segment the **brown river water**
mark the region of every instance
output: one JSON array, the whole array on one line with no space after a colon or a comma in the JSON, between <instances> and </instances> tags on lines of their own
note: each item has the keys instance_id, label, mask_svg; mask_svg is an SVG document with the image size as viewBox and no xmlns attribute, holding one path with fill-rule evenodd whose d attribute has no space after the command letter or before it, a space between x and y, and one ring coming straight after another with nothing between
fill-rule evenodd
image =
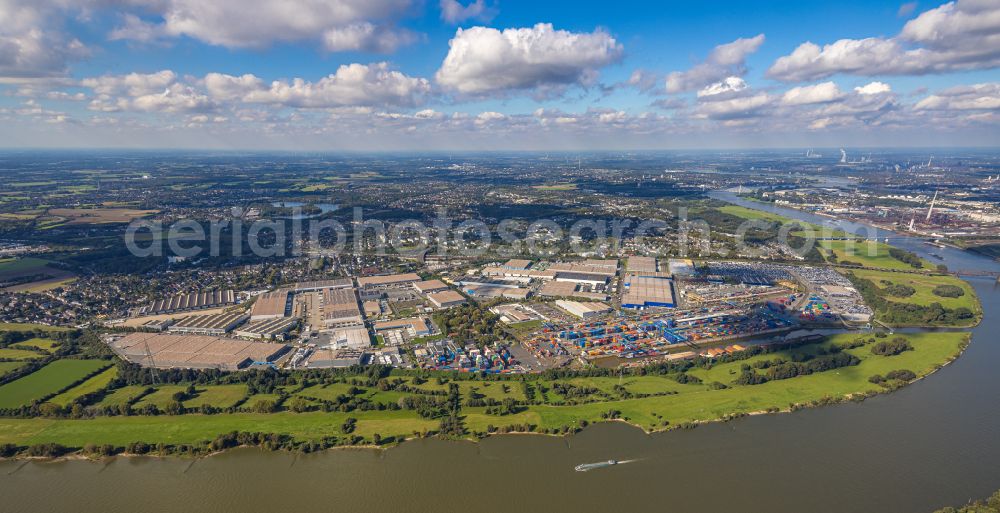
<instances>
[{"instance_id":1,"label":"brown river water","mask_svg":"<svg viewBox=\"0 0 1000 513\"><path fill-rule=\"evenodd\" d=\"M140 458L117 458L106 461L0 462L0 512L154 513L159 512L466 512L470 511L581 512L601 511L700 512L921 513L988 495L1000 487L1000 314L1000 289L992 279L972 279L987 312L964 356L935 374L897 392L864 401L700 426L694 429L648 435L638 429L618 423L596 425L567 438L525 435L496 436L477 443L428 439L411 441L385 451L357 449L335 450L309 455L242 449L199 460ZM959 251L936 249L951 268L997 270L1000 264ZM611 459L639 461L578 473L574 465ZM892 243L926 254L918 243Z\"/></svg>"}]
</instances>

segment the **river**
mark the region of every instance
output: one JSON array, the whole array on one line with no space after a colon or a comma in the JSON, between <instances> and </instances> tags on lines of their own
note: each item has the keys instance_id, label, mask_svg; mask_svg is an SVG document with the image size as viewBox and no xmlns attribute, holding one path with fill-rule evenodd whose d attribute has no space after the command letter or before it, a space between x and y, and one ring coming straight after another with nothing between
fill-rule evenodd
<instances>
[{"instance_id":1,"label":"river","mask_svg":"<svg viewBox=\"0 0 1000 513\"><path fill-rule=\"evenodd\" d=\"M568 438L524 435L496 436L477 443L428 439L408 442L389 450L335 450L307 456L243 449L200 460L140 458L118 458L103 462L0 462L0 494L3 512L149 513L162 512L436 512L501 511L588 512L593 511L825 513L865 512L921 513L988 495L1000 487L1000 350L996 342L1000 327L1000 291L992 279L972 279L986 313L965 355L944 369L899 391L864 401L707 425L694 429L648 435L624 424L599 424ZM924 256L932 249L953 269L997 271L1000 265L985 258L950 248L941 250L894 234L883 234L894 238L893 243ZM829 222L826 218L745 201L725 192L713 196L811 222ZM584 473L573 471L575 464L611 459L640 461Z\"/></svg>"}]
</instances>

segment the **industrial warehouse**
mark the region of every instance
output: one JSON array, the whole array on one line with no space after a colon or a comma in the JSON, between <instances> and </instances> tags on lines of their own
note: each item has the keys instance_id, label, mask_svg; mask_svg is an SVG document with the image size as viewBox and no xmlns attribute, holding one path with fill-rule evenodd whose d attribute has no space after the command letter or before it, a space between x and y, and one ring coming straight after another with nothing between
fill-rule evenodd
<instances>
[{"instance_id":1,"label":"industrial warehouse","mask_svg":"<svg viewBox=\"0 0 1000 513\"><path fill-rule=\"evenodd\" d=\"M236 304L236 293L232 290L218 290L207 292L196 292L177 295L169 298L157 300L144 307L137 309L136 315L156 315L215 308Z\"/></svg>"},{"instance_id":2,"label":"industrial warehouse","mask_svg":"<svg viewBox=\"0 0 1000 513\"><path fill-rule=\"evenodd\" d=\"M287 345L233 340L211 336L140 333L132 333L123 337L109 339L108 344L123 359L148 367L234 370L245 369L255 364L272 363L277 361L291 348Z\"/></svg>"},{"instance_id":3,"label":"industrial warehouse","mask_svg":"<svg viewBox=\"0 0 1000 513\"><path fill-rule=\"evenodd\" d=\"M223 335L231 331L249 318L249 315L240 312L211 315L197 315L185 317L169 326L167 330L172 333L180 333L210 335Z\"/></svg>"}]
</instances>

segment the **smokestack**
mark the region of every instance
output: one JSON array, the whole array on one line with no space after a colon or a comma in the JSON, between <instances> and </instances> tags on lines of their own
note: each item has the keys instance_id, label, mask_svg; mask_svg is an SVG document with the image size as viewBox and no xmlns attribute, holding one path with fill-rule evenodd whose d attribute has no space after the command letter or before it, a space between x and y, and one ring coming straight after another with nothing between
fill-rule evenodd
<instances>
[{"instance_id":1,"label":"smokestack","mask_svg":"<svg viewBox=\"0 0 1000 513\"><path fill-rule=\"evenodd\" d=\"M938 191L935 191L935 193L933 197L926 217L926 221L929 222L931 218L933 211L933 209L935 204Z\"/></svg>"}]
</instances>

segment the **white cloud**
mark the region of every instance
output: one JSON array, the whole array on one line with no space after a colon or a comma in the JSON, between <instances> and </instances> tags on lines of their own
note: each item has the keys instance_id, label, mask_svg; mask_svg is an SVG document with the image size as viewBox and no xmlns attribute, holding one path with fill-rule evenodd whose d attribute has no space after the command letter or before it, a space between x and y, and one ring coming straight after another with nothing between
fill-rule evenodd
<instances>
[{"instance_id":1,"label":"white cloud","mask_svg":"<svg viewBox=\"0 0 1000 513\"><path fill-rule=\"evenodd\" d=\"M497 10L493 7L487 5L485 0L475 0L465 5L457 0L440 0L441 19L452 24L459 24L472 19L484 22L489 22L497 14Z\"/></svg>"},{"instance_id":2,"label":"white cloud","mask_svg":"<svg viewBox=\"0 0 1000 513\"><path fill-rule=\"evenodd\" d=\"M743 76L746 72L745 60L747 56L757 51L765 39L764 33L751 38L741 38L729 43L716 46L708 56L705 61L684 72L673 72L668 75L666 81L666 88L668 93L677 93L699 89L732 76Z\"/></svg>"},{"instance_id":3,"label":"white cloud","mask_svg":"<svg viewBox=\"0 0 1000 513\"><path fill-rule=\"evenodd\" d=\"M157 92L161 92L176 81L177 77L172 70L162 70L158 72L149 74L131 73L124 75L106 75L99 77L82 79L80 83L83 87L91 88L96 94L109 95L125 94L134 97L151 94Z\"/></svg>"},{"instance_id":4,"label":"white cloud","mask_svg":"<svg viewBox=\"0 0 1000 513\"><path fill-rule=\"evenodd\" d=\"M806 105L832 102L842 99L844 95L833 81L807 86L796 87L786 91L782 97L782 103L786 105Z\"/></svg>"},{"instance_id":5,"label":"white cloud","mask_svg":"<svg viewBox=\"0 0 1000 513\"><path fill-rule=\"evenodd\" d=\"M65 76L69 62L89 55L89 49L77 39L70 36L62 30L62 12L75 9L72 2L60 1L13 0L0 0L0 82L21 82L35 79Z\"/></svg>"},{"instance_id":6,"label":"white cloud","mask_svg":"<svg viewBox=\"0 0 1000 513\"><path fill-rule=\"evenodd\" d=\"M890 85L879 81L874 81L862 86L853 88L858 94L865 95L870 95L888 93L892 91Z\"/></svg>"},{"instance_id":7,"label":"white cloud","mask_svg":"<svg viewBox=\"0 0 1000 513\"><path fill-rule=\"evenodd\" d=\"M218 73L208 73L202 81L209 94L214 98L223 101L241 100L246 95L251 92L261 90L265 88L263 81L259 78L252 74L245 74L240 76L236 76Z\"/></svg>"},{"instance_id":8,"label":"white cloud","mask_svg":"<svg viewBox=\"0 0 1000 513\"><path fill-rule=\"evenodd\" d=\"M774 99L771 95L761 92L732 98L701 102L696 109L695 118L708 118L720 120L731 120L757 116L763 108L772 104Z\"/></svg>"},{"instance_id":9,"label":"white cloud","mask_svg":"<svg viewBox=\"0 0 1000 513\"><path fill-rule=\"evenodd\" d=\"M767 73L769 77L785 81L803 81L821 79L840 73L868 76L884 74L903 75L914 75L973 69L987 69L1000 65L1000 3L993 0L957 0L927 11L907 23L896 38L873 37L862 39L842 39L821 47L811 42L803 43L790 54L777 59Z\"/></svg>"},{"instance_id":10,"label":"white cloud","mask_svg":"<svg viewBox=\"0 0 1000 513\"><path fill-rule=\"evenodd\" d=\"M389 67L388 63L360 64L341 65L335 73L312 83L298 78L291 81L274 81L266 87L262 80L253 75L234 76L215 73L207 74L204 80L205 87L213 97L222 100L238 100L249 103L265 103L307 108L324 108L346 106L366 106L381 105L410 106L419 104L430 91L430 84L426 79L410 77Z\"/></svg>"},{"instance_id":11,"label":"white cloud","mask_svg":"<svg viewBox=\"0 0 1000 513\"><path fill-rule=\"evenodd\" d=\"M1000 110L1000 83L984 83L967 86L952 87L936 93L921 100L915 106L915 110Z\"/></svg>"},{"instance_id":12,"label":"white cloud","mask_svg":"<svg viewBox=\"0 0 1000 513\"><path fill-rule=\"evenodd\" d=\"M265 47L277 42L303 41L310 40L321 41L328 50L390 51L413 40L412 34L394 28L394 21L411 10L413 4L412 0L211 0L133 0L129 2L160 18L155 22L149 22L127 12L123 24L111 33L111 38L148 41L165 37L187 36L210 44L234 48Z\"/></svg>"},{"instance_id":13,"label":"white cloud","mask_svg":"<svg viewBox=\"0 0 1000 513\"><path fill-rule=\"evenodd\" d=\"M326 50L333 52L357 50L379 53L390 53L403 46L410 44L419 38L416 34L407 30L376 25L369 22L359 22L344 27L330 29L323 34L323 45Z\"/></svg>"},{"instance_id":14,"label":"white cloud","mask_svg":"<svg viewBox=\"0 0 1000 513\"><path fill-rule=\"evenodd\" d=\"M494 122L503 120L508 117L503 114L498 112L492 111L483 112L476 116L475 120L475 124L480 125L485 125Z\"/></svg>"},{"instance_id":15,"label":"white cloud","mask_svg":"<svg viewBox=\"0 0 1000 513\"><path fill-rule=\"evenodd\" d=\"M697 95L699 98L730 93L735 93L748 89L748 84L742 78L733 76L726 78L720 82L709 85L698 91Z\"/></svg>"},{"instance_id":16,"label":"white cloud","mask_svg":"<svg viewBox=\"0 0 1000 513\"><path fill-rule=\"evenodd\" d=\"M93 90L96 95L87 106L91 110L105 112L132 111L151 112L206 112L214 110L218 107L217 103L203 93L190 86L177 81L177 76L172 70L163 70L158 72L148 74L132 73L124 75L108 75L80 80L80 85Z\"/></svg>"},{"instance_id":17,"label":"white cloud","mask_svg":"<svg viewBox=\"0 0 1000 513\"><path fill-rule=\"evenodd\" d=\"M132 100L131 107L135 110L147 112L206 112L216 109L216 104L205 95L188 86L176 82L165 89L161 93L141 95Z\"/></svg>"},{"instance_id":18,"label":"white cloud","mask_svg":"<svg viewBox=\"0 0 1000 513\"><path fill-rule=\"evenodd\" d=\"M618 61L622 56L623 48L613 37L599 29L591 33L574 33L563 30L554 30L552 25L540 23L530 28L509 28L502 31L485 27L459 28L454 38L449 43L450 49L435 79L446 88L465 94L481 94L531 89L556 89L578 84L587 85L594 81L600 68Z\"/></svg>"}]
</instances>

